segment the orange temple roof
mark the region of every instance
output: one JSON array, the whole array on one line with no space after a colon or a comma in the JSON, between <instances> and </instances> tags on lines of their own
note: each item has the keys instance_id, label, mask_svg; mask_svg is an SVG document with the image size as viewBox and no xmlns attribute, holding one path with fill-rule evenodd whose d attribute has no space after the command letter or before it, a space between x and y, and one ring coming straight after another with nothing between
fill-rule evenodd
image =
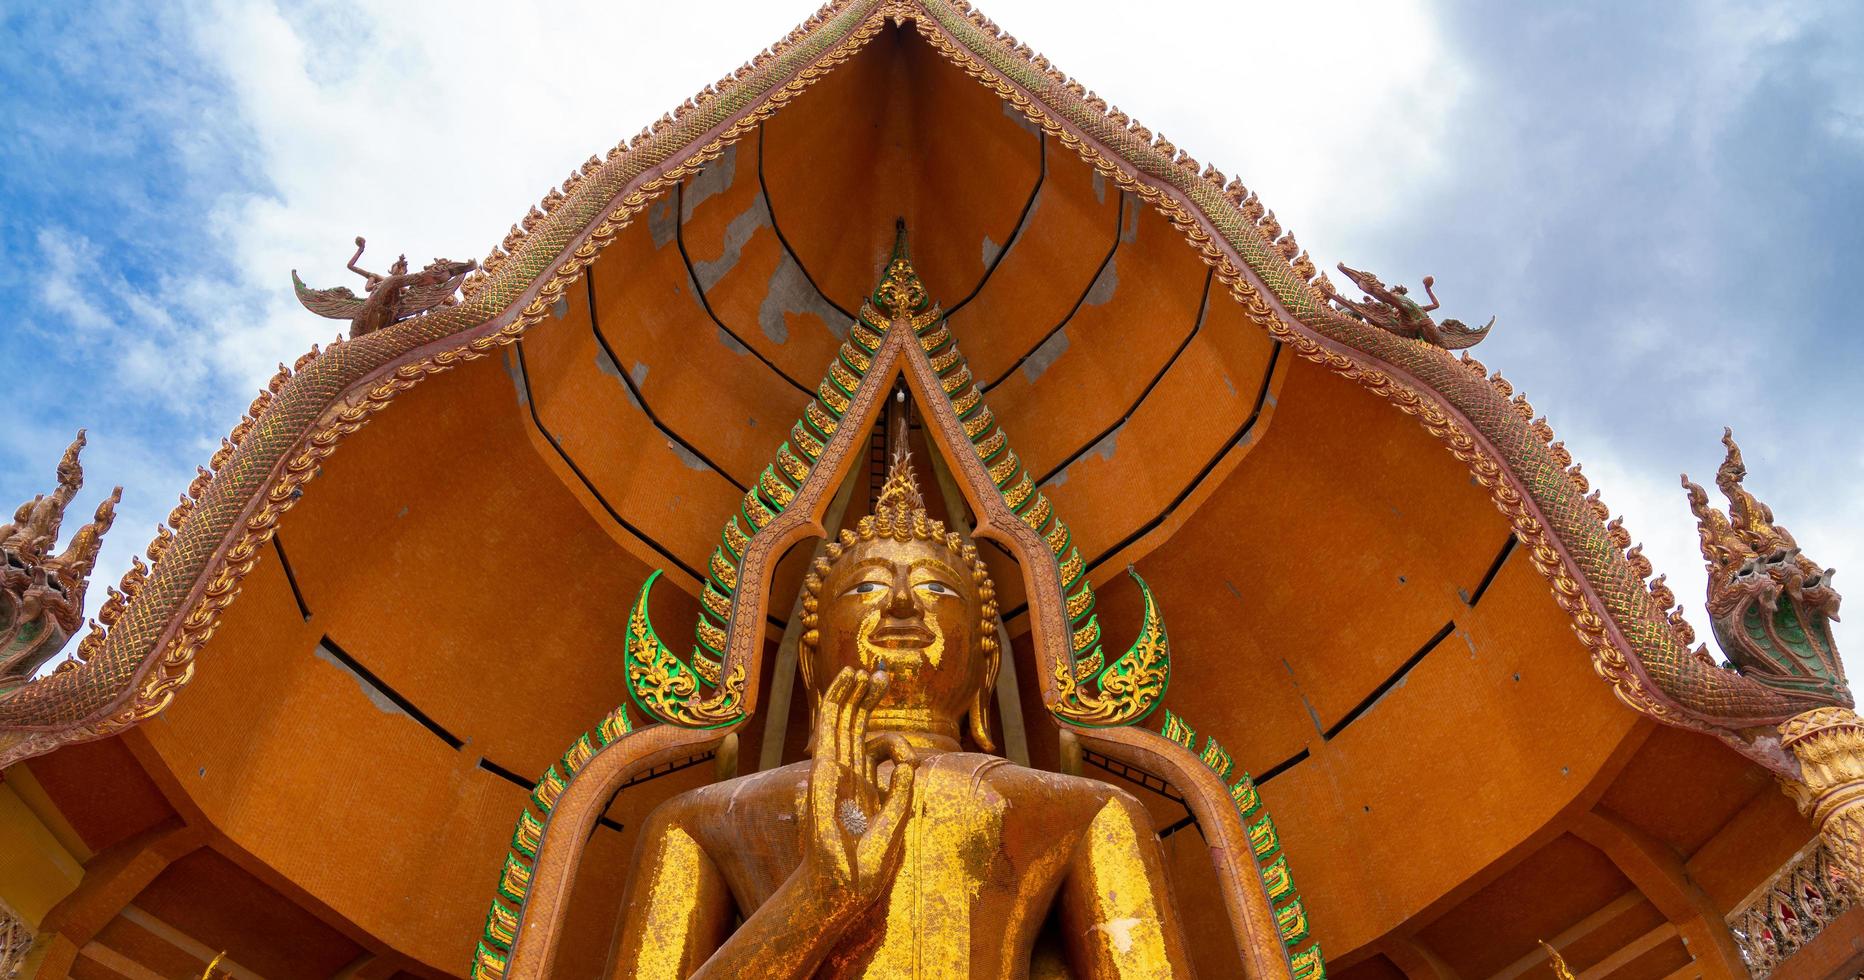
<instances>
[{"instance_id":1,"label":"orange temple roof","mask_svg":"<svg viewBox=\"0 0 1864 980\"><path fill-rule=\"evenodd\" d=\"M153 568L82 662L0 699L2 786L60 826L69 853L124 865L114 892L79 889L45 930L172 975L174 934L266 975L292 976L374 962L373 975L453 975L479 933L487 890L533 779L626 695L621 652L631 599L655 568L666 571L655 616L691 620L718 532L806 404L905 222L918 269L1034 480L1072 526L1110 637L1137 631L1140 597L1118 570L1136 565L1166 607L1177 657L1167 705L1221 742L1260 785L1334 975L1512 977L1545 968L1536 940L1552 940L1575 970L1626 978L1745 974L1721 920L1813 836L1774 783L1778 751L1652 721L1793 713L1733 680L1694 681L1697 660L1547 424L1482 364L1348 317L1327 302L1313 264L1253 195L1105 104L966 6L869 0L833 3L771 50L551 191L468 281L463 301L316 352L277 378L152 554ZM591 840L564 975L594 975L604 964L635 827L656 802L713 776L696 764L619 795ZM1227 977L1237 968L1196 828L1165 839L1202 972ZM986 546L1020 677L1036 677L1022 577L1006 552ZM1061 750L1038 691L1026 682L1020 696L1029 761L1054 768ZM788 623L808 550L796 548L777 567L765 624L772 649ZM1166 793L1147 792L1162 829L1185 815ZM763 726L747 728L739 759L763 757ZM800 719L771 754L800 758Z\"/></svg>"}]
</instances>

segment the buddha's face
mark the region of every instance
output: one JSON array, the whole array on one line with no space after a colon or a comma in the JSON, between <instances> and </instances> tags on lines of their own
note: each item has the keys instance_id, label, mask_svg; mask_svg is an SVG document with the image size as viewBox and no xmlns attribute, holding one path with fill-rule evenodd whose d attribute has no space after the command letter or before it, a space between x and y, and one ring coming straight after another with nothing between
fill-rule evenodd
<instances>
[{"instance_id":1,"label":"buddha's face","mask_svg":"<svg viewBox=\"0 0 1864 980\"><path fill-rule=\"evenodd\" d=\"M954 727L984 682L985 658L979 644L979 596L968 565L938 543L881 537L849 547L823 578L817 616L819 636L811 669L812 680L824 685L846 666L868 671L884 668L890 682L869 723L874 728L919 728L936 730Z\"/></svg>"}]
</instances>

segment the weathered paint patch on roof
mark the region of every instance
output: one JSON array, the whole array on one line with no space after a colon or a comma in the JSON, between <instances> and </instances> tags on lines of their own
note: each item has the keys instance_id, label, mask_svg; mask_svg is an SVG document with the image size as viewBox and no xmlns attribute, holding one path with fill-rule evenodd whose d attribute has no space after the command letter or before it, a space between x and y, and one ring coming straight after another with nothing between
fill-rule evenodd
<instances>
[{"instance_id":1,"label":"weathered paint patch on roof","mask_svg":"<svg viewBox=\"0 0 1864 980\"><path fill-rule=\"evenodd\" d=\"M619 367L612 359L606 349L598 345L595 354L595 363L599 371L619 382L623 381L622 374ZM632 388L623 382L621 386L625 395L631 404L638 409L646 409L636 397Z\"/></svg>"},{"instance_id":2,"label":"weathered paint patch on roof","mask_svg":"<svg viewBox=\"0 0 1864 980\"><path fill-rule=\"evenodd\" d=\"M1096 454L1104 461L1111 460L1117 452L1119 436L1126 423L1122 423L1087 449L1082 455ZM1044 483L1044 487L1056 487L1065 484L1069 478L1071 466L1062 469Z\"/></svg>"},{"instance_id":3,"label":"weathered paint patch on roof","mask_svg":"<svg viewBox=\"0 0 1864 980\"><path fill-rule=\"evenodd\" d=\"M524 378L517 357L516 348L507 346L501 354L502 363L505 371L511 381L519 406L523 408L528 408L529 402L528 393Z\"/></svg>"},{"instance_id":4,"label":"weathered paint patch on roof","mask_svg":"<svg viewBox=\"0 0 1864 980\"><path fill-rule=\"evenodd\" d=\"M754 203L743 212L734 217L727 226L723 243L723 250L718 258L710 261L694 261L692 265L694 276L702 290L709 291L739 263L744 246L758 229L769 227L768 210L760 203Z\"/></svg>"},{"instance_id":5,"label":"weathered paint patch on roof","mask_svg":"<svg viewBox=\"0 0 1864 980\"><path fill-rule=\"evenodd\" d=\"M1034 350L1024 362L1022 369L1025 379L1031 383L1036 382L1059 357L1068 350L1070 342L1065 328L1057 331Z\"/></svg>"},{"instance_id":6,"label":"weathered paint patch on roof","mask_svg":"<svg viewBox=\"0 0 1864 980\"><path fill-rule=\"evenodd\" d=\"M355 682L367 700L378 710L385 714L407 717L407 713L377 687L352 669L332 652L324 643L320 642L313 652L316 657L336 668Z\"/></svg>"},{"instance_id":7,"label":"weathered paint patch on roof","mask_svg":"<svg viewBox=\"0 0 1864 980\"><path fill-rule=\"evenodd\" d=\"M726 147L721 156L707 165L687 182L682 193L682 221L690 221L697 207L708 199L729 188L735 180L736 168L737 144Z\"/></svg>"},{"instance_id":8,"label":"weathered paint patch on roof","mask_svg":"<svg viewBox=\"0 0 1864 980\"><path fill-rule=\"evenodd\" d=\"M1104 304L1112 299L1118 287L1119 280L1117 267L1119 257L1117 253L1110 257L1083 298L1083 306L1096 306Z\"/></svg>"},{"instance_id":9,"label":"weathered paint patch on roof","mask_svg":"<svg viewBox=\"0 0 1864 980\"><path fill-rule=\"evenodd\" d=\"M845 339L849 325L836 309L821 295L792 256L785 250L772 274L758 314L760 330L774 343L785 344L789 335L789 315L814 316L838 339Z\"/></svg>"},{"instance_id":10,"label":"weathered paint patch on roof","mask_svg":"<svg viewBox=\"0 0 1864 980\"><path fill-rule=\"evenodd\" d=\"M1009 101L1002 101L1001 107L1004 114L1027 132L1040 137L1041 131L1039 127Z\"/></svg>"},{"instance_id":11,"label":"weathered paint patch on roof","mask_svg":"<svg viewBox=\"0 0 1864 980\"><path fill-rule=\"evenodd\" d=\"M675 241L677 234L677 217L674 207L674 197L670 194L661 198L650 205L647 212L647 225L653 245L657 250Z\"/></svg>"},{"instance_id":12,"label":"weathered paint patch on roof","mask_svg":"<svg viewBox=\"0 0 1864 980\"><path fill-rule=\"evenodd\" d=\"M750 350L723 328L716 328L716 335L719 342L734 354L743 355L750 355Z\"/></svg>"},{"instance_id":13,"label":"weathered paint patch on roof","mask_svg":"<svg viewBox=\"0 0 1864 980\"><path fill-rule=\"evenodd\" d=\"M664 444L687 468L698 471L709 471L711 468L707 463L694 453L670 439L666 439Z\"/></svg>"}]
</instances>

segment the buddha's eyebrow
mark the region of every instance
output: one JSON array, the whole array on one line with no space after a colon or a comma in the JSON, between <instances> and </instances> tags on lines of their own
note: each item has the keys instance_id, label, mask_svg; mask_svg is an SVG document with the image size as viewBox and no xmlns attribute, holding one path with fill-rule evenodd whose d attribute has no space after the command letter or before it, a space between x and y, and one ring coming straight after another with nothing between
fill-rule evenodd
<instances>
[{"instance_id":1,"label":"buddha's eyebrow","mask_svg":"<svg viewBox=\"0 0 1864 980\"><path fill-rule=\"evenodd\" d=\"M948 564L940 560L932 558L913 559L909 567L913 569L928 568L942 572L954 578L959 577L956 571Z\"/></svg>"}]
</instances>

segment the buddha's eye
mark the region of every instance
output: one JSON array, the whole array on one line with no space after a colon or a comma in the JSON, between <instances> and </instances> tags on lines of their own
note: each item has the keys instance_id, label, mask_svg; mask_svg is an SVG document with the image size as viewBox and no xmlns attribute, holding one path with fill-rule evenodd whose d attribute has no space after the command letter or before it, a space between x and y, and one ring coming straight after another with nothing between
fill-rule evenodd
<instances>
[{"instance_id":1,"label":"buddha's eye","mask_svg":"<svg viewBox=\"0 0 1864 980\"><path fill-rule=\"evenodd\" d=\"M916 588L940 596L957 596L956 591L939 581L927 581L917 585Z\"/></svg>"},{"instance_id":2,"label":"buddha's eye","mask_svg":"<svg viewBox=\"0 0 1864 980\"><path fill-rule=\"evenodd\" d=\"M870 595L887 589L887 583L876 581L869 581L857 584L849 590L849 594Z\"/></svg>"}]
</instances>

